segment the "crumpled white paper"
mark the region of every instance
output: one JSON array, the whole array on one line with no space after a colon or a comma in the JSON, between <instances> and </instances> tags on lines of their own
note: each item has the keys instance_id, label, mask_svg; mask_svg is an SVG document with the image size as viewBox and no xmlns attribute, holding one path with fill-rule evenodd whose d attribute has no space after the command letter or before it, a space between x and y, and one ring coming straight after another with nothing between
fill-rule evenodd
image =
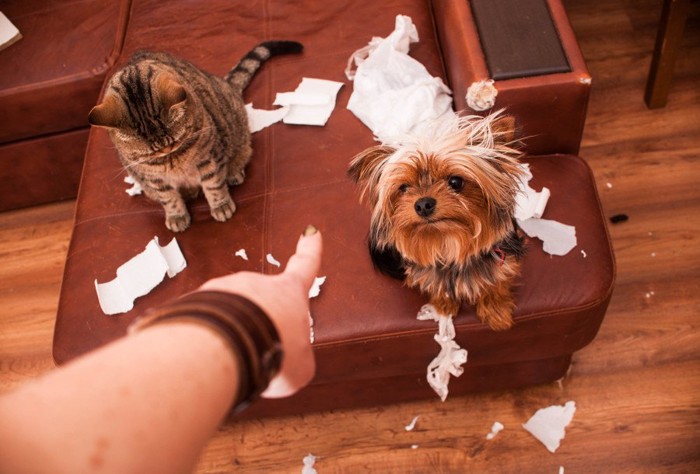
<instances>
[{"instance_id":1,"label":"crumpled white paper","mask_svg":"<svg viewBox=\"0 0 700 474\"><path fill-rule=\"evenodd\" d=\"M374 37L368 45L356 51L350 58L346 75L349 79L354 81L354 89L347 106L374 134L382 143L391 143L396 137L419 132L422 126L447 113L453 114L451 92L439 77L433 77L422 64L408 55L410 43L419 41L417 30L410 17L398 14L395 21L395 30L385 39ZM357 66L357 71L352 71L353 61Z\"/></svg>"},{"instance_id":2,"label":"crumpled white paper","mask_svg":"<svg viewBox=\"0 0 700 474\"><path fill-rule=\"evenodd\" d=\"M541 192L537 192L529 186L529 182L533 177L528 164L519 164L524 173L519 183L519 192L516 198L516 206L515 215L518 225L528 236L538 238L543 241L543 250L551 255L563 256L571 251L577 244L576 232L575 227L552 220L541 219L550 195L550 190L544 186Z\"/></svg>"},{"instance_id":3,"label":"crumpled white paper","mask_svg":"<svg viewBox=\"0 0 700 474\"><path fill-rule=\"evenodd\" d=\"M448 386L451 375L458 377L462 374L464 370L461 366L467 361L467 351L459 346L454 340L456 334L452 318L453 317L439 314L432 305L426 304L420 310L417 316L418 320L432 320L438 322L438 332L434 337L435 341L440 345L441 349L439 353L427 367L427 382L438 395L444 402L449 394Z\"/></svg>"},{"instance_id":4,"label":"crumpled white paper","mask_svg":"<svg viewBox=\"0 0 700 474\"><path fill-rule=\"evenodd\" d=\"M160 283L166 274L171 278L187 267L186 262L175 238L166 246L161 247L156 236L147 245L144 251L120 266L116 272L116 278L106 283L99 283L95 279L95 286L98 298L102 311L108 315L124 313L133 309L135 299L148 293Z\"/></svg>"},{"instance_id":5,"label":"crumpled white paper","mask_svg":"<svg viewBox=\"0 0 700 474\"><path fill-rule=\"evenodd\" d=\"M561 439L565 438L565 428L569 425L572 420L576 409L575 401L567 401L564 406L559 405L555 405L537 410L533 416L522 427L529 432L537 439L544 444L547 449L553 453L559 448Z\"/></svg>"}]
</instances>

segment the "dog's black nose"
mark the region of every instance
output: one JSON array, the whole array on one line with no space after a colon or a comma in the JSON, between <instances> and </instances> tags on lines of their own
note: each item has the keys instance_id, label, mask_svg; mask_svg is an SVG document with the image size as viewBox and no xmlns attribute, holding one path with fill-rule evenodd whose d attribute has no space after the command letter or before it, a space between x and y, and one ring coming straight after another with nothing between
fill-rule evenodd
<instances>
[{"instance_id":1,"label":"dog's black nose","mask_svg":"<svg viewBox=\"0 0 700 474\"><path fill-rule=\"evenodd\" d=\"M426 218L434 213L437 202L434 198L430 197L423 197L416 201L414 205L414 209L419 216Z\"/></svg>"}]
</instances>

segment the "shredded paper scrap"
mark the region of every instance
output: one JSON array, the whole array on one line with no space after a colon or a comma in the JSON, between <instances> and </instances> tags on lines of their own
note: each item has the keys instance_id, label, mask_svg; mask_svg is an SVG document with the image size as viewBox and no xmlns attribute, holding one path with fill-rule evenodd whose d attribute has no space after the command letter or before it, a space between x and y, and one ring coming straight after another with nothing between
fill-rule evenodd
<instances>
[{"instance_id":1,"label":"shredded paper scrap","mask_svg":"<svg viewBox=\"0 0 700 474\"><path fill-rule=\"evenodd\" d=\"M304 78L294 92L278 92L272 105L280 105L280 108L270 110L258 109L253 108L252 104L246 104L250 133L255 133L277 122L282 121L286 124L299 125L325 126L336 105L336 97L343 83L329 80L310 78Z\"/></svg>"},{"instance_id":2,"label":"shredded paper scrap","mask_svg":"<svg viewBox=\"0 0 700 474\"><path fill-rule=\"evenodd\" d=\"M567 401L564 406L558 405L551 406L537 410L533 416L522 427L529 432L537 439L544 444L547 449L553 453L559 448L560 442L565 436L565 428L569 425L572 420L576 410L576 406L574 401Z\"/></svg>"},{"instance_id":3,"label":"shredded paper scrap","mask_svg":"<svg viewBox=\"0 0 700 474\"><path fill-rule=\"evenodd\" d=\"M434 338L441 348L439 353L427 367L427 382L438 395L444 402L449 394L448 386L451 375L458 377L462 374L464 370L462 366L467 360L467 351L459 346L454 340L456 334L452 317L439 314L432 305L427 304L422 307L417 316L418 320L432 320L438 322L438 331Z\"/></svg>"},{"instance_id":4,"label":"shredded paper scrap","mask_svg":"<svg viewBox=\"0 0 700 474\"><path fill-rule=\"evenodd\" d=\"M519 226L528 236L540 239L543 243L543 250L551 255L562 256L571 251L577 244L575 227L552 220L546 219L541 219L550 196L549 188L543 187L542 191L537 192L529 186L529 182L533 177L528 164L521 164L520 166L524 173L519 183L519 192L516 199L516 207L515 216Z\"/></svg>"},{"instance_id":5,"label":"shredded paper scrap","mask_svg":"<svg viewBox=\"0 0 700 474\"><path fill-rule=\"evenodd\" d=\"M160 247L158 238L154 237L147 245L144 251L120 266L116 271L116 278L106 283L99 283L95 279L95 286L98 298L102 311L108 315L124 313L133 309L135 299L147 294L163 280L166 274L171 278L186 268L186 262L176 240L172 239L168 245Z\"/></svg>"}]
</instances>

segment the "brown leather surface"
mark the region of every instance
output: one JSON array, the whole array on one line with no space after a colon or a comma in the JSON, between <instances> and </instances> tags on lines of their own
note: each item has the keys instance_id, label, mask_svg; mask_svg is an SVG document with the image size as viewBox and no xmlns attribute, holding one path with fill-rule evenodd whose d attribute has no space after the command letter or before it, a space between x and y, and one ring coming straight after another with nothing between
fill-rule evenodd
<instances>
[{"instance_id":1,"label":"brown leather surface","mask_svg":"<svg viewBox=\"0 0 700 474\"><path fill-rule=\"evenodd\" d=\"M307 407L314 399L368 384L367 401L399 401L399 395L381 388L387 377L409 390L405 398L433 396L422 380L427 363L437 354L434 323L417 321L415 315L427 298L374 271L365 245L370 213L358 202L356 188L346 175L348 163L356 153L373 144L371 132L345 108L353 86L342 75L349 55L376 35L384 36L393 30L395 14L411 15L422 41L412 47L412 55L425 64L431 74L443 75L428 2L409 0L340 2L268 2L263 6L241 2L213 2L204 12L195 4L139 0L134 2L132 22L125 46L126 53L143 46L160 47L188 59L211 72L222 74L256 43L270 38L298 40L306 45L303 55L273 58L257 75L245 96L259 108L269 108L276 92L292 91L304 76L344 82L334 111L325 127L275 125L252 136L254 153L246 181L231 191L239 210L226 224L213 221L203 198L191 203L192 227L176 236L189 267L136 301L135 309L125 315L105 316L99 307L93 283L113 280L117 267L144 249L148 241L156 235L166 245L174 235L164 227L162 207L141 197L128 197L116 153L104 130L91 130L76 214L75 228L68 253L55 330L54 357L59 364L123 335L131 321L150 307L194 289L209 278L242 269L275 273L281 271L264 260L268 252L283 263L292 253L299 235L309 222L323 231L325 248L321 274L328 277L319 297L311 301L318 372L312 385L280 410L285 411L299 399ZM533 188L549 187L552 193L545 217L576 226L579 244L568 256L551 257L543 252L539 241L530 241L516 295L515 328L496 334L477 321L472 308L465 306L456 320L457 341L470 351L466 371L455 391L501 388L552 380L562 375L571 354L594 338L606 309L614 281L614 261L592 174L583 159L573 156L553 155L527 158L534 175ZM240 248L246 249L249 262L233 255ZM363 399L345 396L347 404Z\"/></svg>"},{"instance_id":2,"label":"brown leather surface","mask_svg":"<svg viewBox=\"0 0 700 474\"><path fill-rule=\"evenodd\" d=\"M427 383L424 371L409 374L370 379L344 379L326 384L313 384L291 397L282 399L260 399L235 416L236 419L244 419L292 415L309 412L328 411L348 408L369 407L385 404L392 404L424 399L432 400L436 404L442 403ZM464 365L464 373L458 378L452 378L449 385L449 398L475 392L512 389L535 384L547 383L565 376L571 360L571 355L532 361L521 361L516 363L475 366L468 363Z\"/></svg>"},{"instance_id":3,"label":"brown leather surface","mask_svg":"<svg viewBox=\"0 0 700 474\"><path fill-rule=\"evenodd\" d=\"M72 198L76 196L81 174L83 158L88 139L89 130L85 128L73 131L24 140L0 145L0 182L5 183L0 189L0 211Z\"/></svg>"},{"instance_id":4,"label":"brown leather surface","mask_svg":"<svg viewBox=\"0 0 700 474\"><path fill-rule=\"evenodd\" d=\"M591 84L591 80L561 0L546 0L572 72L496 81L494 85L498 91L494 111L504 107L517 117L529 153L538 155L556 153L577 154L580 146ZM446 68L448 82L453 91L454 102L457 109L468 109L465 97L470 84L490 78L479 40L477 30L468 1L432 0L436 27Z\"/></svg>"},{"instance_id":5,"label":"brown leather surface","mask_svg":"<svg viewBox=\"0 0 700 474\"><path fill-rule=\"evenodd\" d=\"M70 2L48 2L41 0L8 0L2 2L2 11L19 30L23 36L21 40L0 52L0 107L0 143L75 129L87 125L86 115L97 98L107 71L118 55L126 23L130 0L78 0Z\"/></svg>"}]
</instances>

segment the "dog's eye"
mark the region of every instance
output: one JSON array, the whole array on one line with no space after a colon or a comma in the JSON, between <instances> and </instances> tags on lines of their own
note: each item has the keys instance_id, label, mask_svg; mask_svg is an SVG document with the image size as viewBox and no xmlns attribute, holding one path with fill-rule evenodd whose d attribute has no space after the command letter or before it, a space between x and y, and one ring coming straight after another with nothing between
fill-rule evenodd
<instances>
[{"instance_id":1,"label":"dog's eye","mask_svg":"<svg viewBox=\"0 0 700 474\"><path fill-rule=\"evenodd\" d=\"M404 193L408 191L409 185L405 183L399 187L399 192L403 194Z\"/></svg>"},{"instance_id":2,"label":"dog's eye","mask_svg":"<svg viewBox=\"0 0 700 474\"><path fill-rule=\"evenodd\" d=\"M455 191L461 191L464 185L464 181L461 177L457 176L450 176L447 181L448 181L448 186Z\"/></svg>"}]
</instances>

